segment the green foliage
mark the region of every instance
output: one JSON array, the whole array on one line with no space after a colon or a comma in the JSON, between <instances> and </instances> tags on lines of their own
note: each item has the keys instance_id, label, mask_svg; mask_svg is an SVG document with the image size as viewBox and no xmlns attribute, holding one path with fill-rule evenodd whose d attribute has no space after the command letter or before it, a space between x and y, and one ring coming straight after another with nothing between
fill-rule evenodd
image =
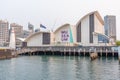
<instances>
[{"instance_id":1,"label":"green foliage","mask_svg":"<svg viewBox=\"0 0 120 80\"><path fill-rule=\"evenodd\" d=\"M120 46L120 41L116 41L116 45L119 46Z\"/></svg>"}]
</instances>

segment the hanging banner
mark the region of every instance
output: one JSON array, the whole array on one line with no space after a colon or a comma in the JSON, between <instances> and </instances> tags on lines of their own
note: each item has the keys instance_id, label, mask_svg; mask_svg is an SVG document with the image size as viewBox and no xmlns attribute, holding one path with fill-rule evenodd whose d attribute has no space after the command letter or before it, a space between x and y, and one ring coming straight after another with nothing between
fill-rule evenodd
<instances>
[{"instance_id":1,"label":"hanging banner","mask_svg":"<svg viewBox=\"0 0 120 80\"><path fill-rule=\"evenodd\" d=\"M66 30L62 31L61 32L61 41L65 42L69 41L69 32Z\"/></svg>"}]
</instances>

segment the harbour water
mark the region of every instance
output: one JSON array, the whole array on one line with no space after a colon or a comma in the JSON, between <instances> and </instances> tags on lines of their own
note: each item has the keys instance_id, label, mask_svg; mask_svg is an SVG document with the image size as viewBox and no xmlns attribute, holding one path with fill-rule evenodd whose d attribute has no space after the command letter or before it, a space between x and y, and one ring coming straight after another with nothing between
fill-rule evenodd
<instances>
[{"instance_id":1,"label":"harbour water","mask_svg":"<svg viewBox=\"0 0 120 80\"><path fill-rule=\"evenodd\" d=\"M102 57L97 59L93 61L91 61L89 57L69 56L20 56L20 57L4 60L0 60L0 80L120 80L120 65L118 59L113 57Z\"/></svg>"}]
</instances>

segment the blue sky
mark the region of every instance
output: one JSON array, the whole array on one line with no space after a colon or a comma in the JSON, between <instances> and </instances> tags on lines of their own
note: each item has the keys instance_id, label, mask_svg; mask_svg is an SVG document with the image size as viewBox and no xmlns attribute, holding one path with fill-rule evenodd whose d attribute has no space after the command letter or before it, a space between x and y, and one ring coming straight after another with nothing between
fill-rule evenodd
<instances>
[{"instance_id":1,"label":"blue sky","mask_svg":"<svg viewBox=\"0 0 120 80\"><path fill-rule=\"evenodd\" d=\"M35 27L35 28L39 28L40 23L41 23L47 27L49 29L55 29L62 25L66 23L71 23L69 24L75 25L80 19L83 16L90 12L98 10L101 15L103 19L105 15L114 15L116 16L117 24L117 39L119 39L120 40L120 22L120 5L119 0L0 0L1 1L0 8L0 19L4 20L8 20L10 24L14 22L24 26L24 29L27 29L28 22L32 23Z\"/></svg>"}]
</instances>

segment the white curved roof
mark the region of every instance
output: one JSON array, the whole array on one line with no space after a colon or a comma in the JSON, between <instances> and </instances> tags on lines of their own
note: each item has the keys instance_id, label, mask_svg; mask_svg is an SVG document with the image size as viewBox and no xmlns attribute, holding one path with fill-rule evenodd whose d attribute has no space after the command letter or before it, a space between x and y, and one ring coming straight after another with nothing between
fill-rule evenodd
<instances>
[{"instance_id":1,"label":"white curved roof","mask_svg":"<svg viewBox=\"0 0 120 80\"><path fill-rule=\"evenodd\" d=\"M18 38L20 37L16 38L21 41L24 41L26 39L24 38Z\"/></svg>"},{"instance_id":2,"label":"white curved roof","mask_svg":"<svg viewBox=\"0 0 120 80\"><path fill-rule=\"evenodd\" d=\"M92 14L95 14L101 23L102 24L104 24L104 22L98 11L94 11L92 12L91 12L82 17L77 23L76 26L79 25L79 24L83 19Z\"/></svg>"},{"instance_id":3,"label":"white curved roof","mask_svg":"<svg viewBox=\"0 0 120 80\"><path fill-rule=\"evenodd\" d=\"M28 41L28 40L36 35L38 35L44 33L50 33L48 32L43 32L39 31L41 32L36 32L28 36L24 41Z\"/></svg>"},{"instance_id":4,"label":"white curved roof","mask_svg":"<svg viewBox=\"0 0 120 80\"><path fill-rule=\"evenodd\" d=\"M70 26L71 25L67 23L63 25L56 29L54 32L55 33L62 28L66 26Z\"/></svg>"}]
</instances>

